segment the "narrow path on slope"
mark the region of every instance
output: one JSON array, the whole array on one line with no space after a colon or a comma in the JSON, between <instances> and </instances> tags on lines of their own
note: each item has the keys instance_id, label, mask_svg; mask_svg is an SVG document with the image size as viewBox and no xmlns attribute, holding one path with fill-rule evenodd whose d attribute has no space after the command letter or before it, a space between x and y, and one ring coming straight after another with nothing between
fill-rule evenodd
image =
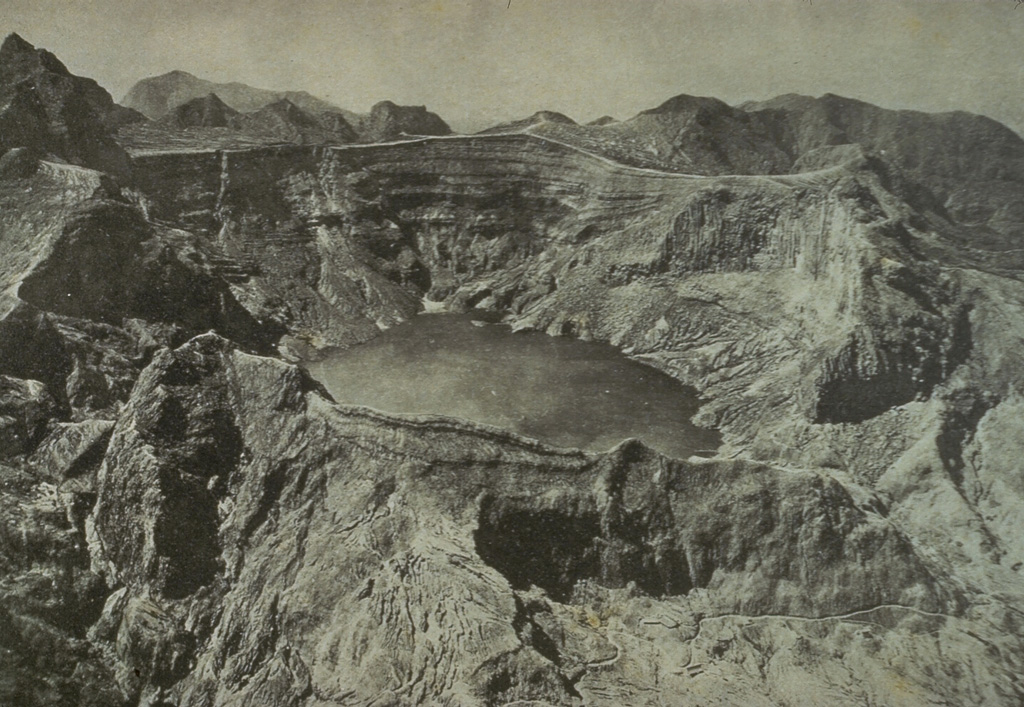
<instances>
[{"instance_id":1,"label":"narrow path on slope","mask_svg":"<svg viewBox=\"0 0 1024 707\"><path fill-rule=\"evenodd\" d=\"M734 613L703 617L697 622L697 631L693 638L687 640L691 650L690 660L675 674L680 674L694 665L693 645L700 638L705 622L722 619L745 619L750 621L771 619L790 620L812 623L818 623L830 621L856 620L855 617L886 609L902 610L929 617L956 618L952 615L940 612L931 612L899 604L886 604L843 614L818 617L808 617L795 615L777 614L750 615ZM863 620L859 623L879 623L869 620Z\"/></svg>"},{"instance_id":2,"label":"narrow path on slope","mask_svg":"<svg viewBox=\"0 0 1024 707\"><path fill-rule=\"evenodd\" d=\"M341 151L447 141L489 140L495 138L524 137L556 145L597 160L612 167L661 177L695 179L704 179L734 176L751 177L764 175L718 175L712 176L639 167L623 163L584 148L546 136L536 134L528 131L490 133L482 135L457 135L409 137L408 139L374 143L356 143L345 145L329 145L330 149ZM259 148L244 148L240 151Z\"/></svg>"}]
</instances>

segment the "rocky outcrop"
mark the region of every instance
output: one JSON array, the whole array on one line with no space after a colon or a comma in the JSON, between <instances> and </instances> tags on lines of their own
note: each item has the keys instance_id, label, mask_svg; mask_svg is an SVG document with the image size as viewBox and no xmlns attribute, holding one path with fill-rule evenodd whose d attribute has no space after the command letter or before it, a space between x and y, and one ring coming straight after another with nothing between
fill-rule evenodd
<instances>
[{"instance_id":1,"label":"rocky outcrop","mask_svg":"<svg viewBox=\"0 0 1024 707\"><path fill-rule=\"evenodd\" d=\"M451 135L451 129L437 114L427 111L425 106L399 106L390 101L383 101L374 105L369 114L358 124L358 131L363 141L372 142L384 142L406 136L437 135Z\"/></svg>"},{"instance_id":2,"label":"rocky outcrop","mask_svg":"<svg viewBox=\"0 0 1024 707\"><path fill-rule=\"evenodd\" d=\"M29 147L74 163L121 175L126 174L128 167L126 154L113 139L112 134L120 126L142 119L135 112L116 105L108 93L92 80L72 75L54 55L42 49L38 50L16 34L11 34L0 47L0 152L20 147Z\"/></svg>"},{"instance_id":3,"label":"rocky outcrop","mask_svg":"<svg viewBox=\"0 0 1024 707\"><path fill-rule=\"evenodd\" d=\"M49 420L60 416L62 411L44 385L37 381L16 379L6 376L0 376L0 458L15 456L31 451L38 443L45 432L46 424Z\"/></svg>"},{"instance_id":4,"label":"rocky outcrop","mask_svg":"<svg viewBox=\"0 0 1024 707\"><path fill-rule=\"evenodd\" d=\"M0 700L5 704L107 707L133 704L118 686L103 656L86 635L90 625L99 618L108 589L100 577L89 571L89 559L80 529L71 523L56 487L35 471L0 461L0 654Z\"/></svg>"}]
</instances>

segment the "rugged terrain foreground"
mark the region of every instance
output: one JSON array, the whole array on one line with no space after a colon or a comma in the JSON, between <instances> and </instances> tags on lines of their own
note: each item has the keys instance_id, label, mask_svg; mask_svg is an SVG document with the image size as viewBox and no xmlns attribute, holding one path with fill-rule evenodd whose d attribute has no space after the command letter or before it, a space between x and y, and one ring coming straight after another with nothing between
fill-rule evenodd
<instances>
[{"instance_id":1,"label":"rugged terrain foreground","mask_svg":"<svg viewBox=\"0 0 1024 707\"><path fill-rule=\"evenodd\" d=\"M144 104L168 108L156 121L116 104L95 82L73 76L55 57L12 34L0 52L0 702L14 705L249 705L1020 705L1024 699L1024 247L1024 140L983 116L889 111L839 97L788 97L741 107L682 95L628 121L581 126L549 112L474 136L453 135L427 110L386 104L353 125L333 120L331 144L317 144L329 120L277 95L262 124L218 98L186 96L177 113L151 85ZM669 459L631 439L602 454L552 448L505 431L454 419L390 415L338 404L294 361L365 340L421 311L426 300L454 311L489 310L517 328L604 341L698 389L706 399L696 421L722 433L714 458Z\"/></svg>"}]
</instances>

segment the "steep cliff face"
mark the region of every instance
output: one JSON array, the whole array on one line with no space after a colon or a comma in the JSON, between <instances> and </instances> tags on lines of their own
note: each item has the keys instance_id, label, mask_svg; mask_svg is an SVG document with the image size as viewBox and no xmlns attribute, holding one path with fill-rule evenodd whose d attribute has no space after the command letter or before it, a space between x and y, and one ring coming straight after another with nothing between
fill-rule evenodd
<instances>
[{"instance_id":1,"label":"steep cliff face","mask_svg":"<svg viewBox=\"0 0 1024 707\"><path fill-rule=\"evenodd\" d=\"M165 155L137 158L135 165L151 216L201 230L254 272L245 289L292 324L292 331L317 346L345 344L373 334L373 323L389 324L411 315L421 297L504 312L515 325L607 340L641 355L672 356L669 370L710 395L712 414L740 441L749 442L750 424L772 406L817 422L861 421L929 393L965 356L970 344L956 281L926 262L921 250L953 247L892 196L871 161L853 159L846 167L799 177L690 177L625 168L561 145L528 136L486 136L364 148ZM792 315L768 329L764 301ZM763 392L751 401L745 392L753 385Z\"/></svg>"},{"instance_id":2,"label":"steep cliff face","mask_svg":"<svg viewBox=\"0 0 1024 707\"><path fill-rule=\"evenodd\" d=\"M57 400L71 408L78 417L104 411L112 415L155 346L181 343L197 333L216 328L256 349L266 349L280 334L279 325L268 319L261 321L238 303L217 268L217 254L190 234L149 223L106 175L79 167L43 162L30 174L0 180L0 201L3 205L0 280L0 374L45 383Z\"/></svg>"}]
</instances>

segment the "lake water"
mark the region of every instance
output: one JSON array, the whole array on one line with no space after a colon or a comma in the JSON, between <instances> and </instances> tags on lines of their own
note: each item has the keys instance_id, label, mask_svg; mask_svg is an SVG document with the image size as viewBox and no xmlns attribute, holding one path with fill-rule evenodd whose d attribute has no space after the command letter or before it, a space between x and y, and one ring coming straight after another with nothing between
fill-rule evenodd
<instances>
[{"instance_id":1,"label":"lake water","mask_svg":"<svg viewBox=\"0 0 1024 707\"><path fill-rule=\"evenodd\" d=\"M323 383L338 402L365 406L391 413L424 413L451 416L498 426L559 446L605 451L627 438L637 438L664 453L679 458L718 447L717 432L697 428L689 421L699 406L696 393L665 374L631 360L609 345L531 332L514 333L505 325L474 323L469 315L425 314L386 331L373 340L306 365L312 375Z\"/></svg>"}]
</instances>

